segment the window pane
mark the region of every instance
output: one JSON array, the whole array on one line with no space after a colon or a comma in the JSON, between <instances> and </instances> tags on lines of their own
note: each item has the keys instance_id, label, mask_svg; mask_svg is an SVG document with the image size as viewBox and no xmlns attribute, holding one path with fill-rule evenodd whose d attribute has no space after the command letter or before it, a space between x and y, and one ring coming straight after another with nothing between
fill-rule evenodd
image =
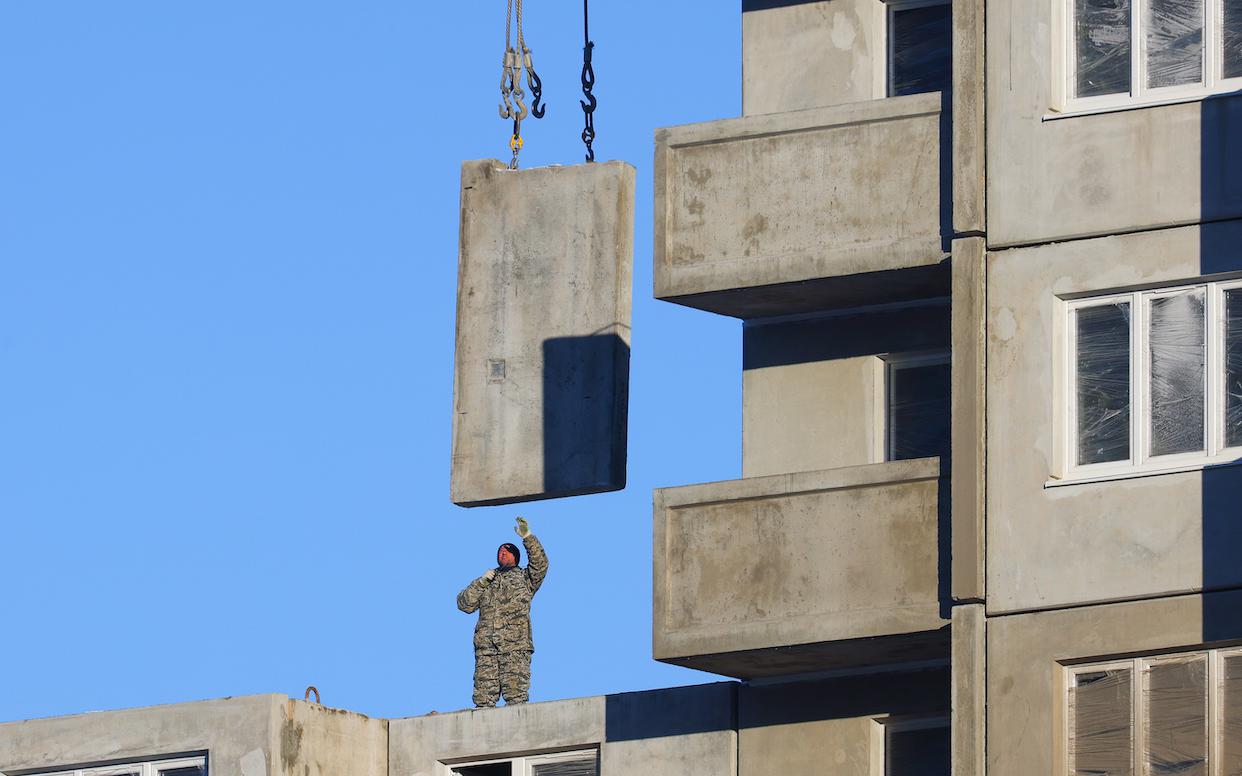
<instances>
[{"instance_id":1,"label":"window pane","mask_svg":"<svg viewBox=\"0 0 1242 776\"><path fill-rule=\"evenodd\" d=\"M1133 776L1132 702L1132 684L1131 671L1127 669L1078 674L1071 692L1069 757L1073 776Z\"/></svg>"},{"instance_id":2,"label":"window pane","mask_svg":"<svg viewBox=\"0 0 1242 776\"><path fill-rule=\"evenodd\" d=\"M543 764L535 763L532 768L533 776L597 776L596 757L593 753L588 757L577 758L572 760L564 760Z\"/></svg>"},{"instance_id":3,"label":"window pane","mask_svg":"<svg viewBox=\"0 0 1242 776\"><path fill-rule=\"evenodd\" d=\"M160 776L202 776L205 772L204 766L186 766L167 769L159 769Z\"/></svg>"},{"instance_id":4,"label":"window pane","mask_svg":"<svg viewBox=\"0 0 1242 776\"><path fill-rule=\"evenodd\" d=\"M1225 407L1226 444L1230 446L1242 446L1242 289L1226 292L1225 297L1226 330L1225 357L1226 388Z\"/></svg>"},{"instance_id":5,"label":"window pane","mask_svg":"<svg viewBox=\"0 0 1242 776\"><path fill-rule=\"evenodd\" d=\"M1242 76L1242 0L1223 0L1222 40L1223 50L1223 77L1229 78Z\"/></svg>"},{"instance_id":6,"label":"window pane","mask_svg":"<svg viewBox=\"0 0 1242 776\"><path fill-rule=\"evenodd\" d=\"M1130 92L1130 53L1131 45L1130 0L1076 0L1074 7L1076 90L1077 97L1085 97Z\"/></svg>"},{"instance_id":7,"label":"window pane","mask_svg":"<svg viewBox=\"0 0 1242 776\"><path fill-rule=\"evenodd\" d=\"M886 731L885 776L949 776L951 767L950 748L950 734L948 726L938 726L918 729Z\"/></svg>"},{"instance_id":8,"label":"window pane","mask_svg":"<svg viewBox=\"0 0 1242 776\"><path fill-rule=\"evenodd\" d=\"M1205 292L1199 289L1172 296L1153 299L1150 304L1150 387L1151 391L1150 454L1155 456L1204 450L1205 374Z\"/></svg>"},{"instance_id":9,"label":"window pane","mask_svg":"<svg viewBox=\"0 0 1242 776\"><path fill-rule=\"evenodd\" d=\"M1077 339L1076 369L1077 423L1078 444L1077 463L1081 465L1130 459L1130 304L1123 302L1079 309L1076 313Z\"/></svg>"},{"instance_id":10,"label":"window pane","mask_svg":"<svg viewBox=\"0 0 1242 776\"><path fill-rule=\"evenodd\" d=\"M951 85L951 52L952 26L950 5L945 4L891 11L889 26L889 52L890 62L889 85L890 97L917 93L949 90Z\"/></svg>"},{"instance_id":11,"label":"window pane","mask_svg":"<svg viewBox=\"0 0 1242 776\"><path fill-rule=\"evenodd\" d=\"M1148 63L1147 84L1151 88L1201 83L1203 79L1203 48L1202 44L1204 16L1202 0L1149 0L1146 28Z\"/></svg>"},{"instance_id":12,"label":"window pane","mask_svg":"<svg viewBox=\"0 0 1242 776\"><path fill-rule=\"evenodd\" d=\"M924 457L948 455L950 444L951 366L947 363L916 366L890 366L889 406L888 411L890 460L905 460Z\"/></svg>"},{"instance_id":13,"label":"window pane","mask_svg":"<svg viewBox=\"0 0 1242 776\"><path fill-rule=\"evenodd\" d=\"M1242 776L1242 656L1233 656L1224 658L1222 703L1223 707L1221 738L1223 745L1222 753L1223 759L1222 776Z\"/></svg>"},{"instance_id":14,"label":"window pane","mask_svg":"<svg viewBox=\"0 0 1242 776\"><path fill-rule=\"evenodd\" d=\"M1146 706L1147 712L1147 734L1145 758L1151 775L1176 774L1183 776L1206 776L1207 730L1206 702L1207 698L1206 659L1200 658L1187 661L1154 663L1147 668Z\"/></svg>"}]
</instances>

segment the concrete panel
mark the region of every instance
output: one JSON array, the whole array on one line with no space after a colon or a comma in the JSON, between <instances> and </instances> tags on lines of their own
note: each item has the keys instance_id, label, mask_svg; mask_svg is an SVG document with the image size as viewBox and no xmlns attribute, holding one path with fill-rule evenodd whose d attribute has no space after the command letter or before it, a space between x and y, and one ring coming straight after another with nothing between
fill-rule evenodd
<instances>
[{"instance_id":1,"label":"concrete panel","mask_svg":"<svg viewBox=\"0 0 1242 776\"><path fill-rule=\"evenodd\" d=\"M601 749L601 774L619 774L637 776L731 776L737 775L736 686L732 682L612 695L606 698L606 739Z\"/></svg>"},{"instance_id":2,"label":"concrete panel","mask_svg":"<svg viewBox=\"0 0 1242 776\"><path fill-rule=\"evenodd\" d=\"M1242 497L1242 467L1045 487L1056 471L1057 407L1058 297L1136 286L1177 283L1216 266L1239 265L1235 246L1242 242L1242 222L1201 228L1192 227L1088 240L990 254L988 263L987 604L989 613L1111 601L1242 585L1242 566L1232 561L1242 550L1242 526L1235 520L1237 500Z\"/></svg>"},{"instance_id":3,"label":"concrete panel","mask_svg":"<svg viewBox=\"0 0 1242 776\"><path fill-rule=\"evenodd\" d=\"M9 773L32 769L42 770L153 757L208 752L210 773L234 776L264 776L283 772L277 721L286 700L284 696L260 695L118 711L102 712L0 724L0 772Z\"/></svg>"},{"instance_id":4,"label":"concrete panel","mask_svg":"<svg viewBox=\"0 0 1242 776\"><path fill-rule=\"evenodd\" d=\"M288 776L388 776L388 724L386 720L372 719L357 713L291 699L281 705L279 739L281 743L279 761L275 772Z\"/></svg>"},{"instance_id":5,"label":"concrete panel","mask_svg":"<svg viewBox=\"0 0 1242 776\"><path fill-rule=\"evenodd\" d=\"M742 20L743 56L743 114L748 116L824 107L884 97L885 42L883 38L883 5L872 0L821 0L746 11Z\"/></svg>"},{"instance_id":6,"label":"concrete panel","mask_svg":"<svg viewBox=\"0 0 1242 776\"><path fill-rule=\"evenodd\" d=\"M753 289L761 311L766 298L792 284L826 278L861 277L881 284L887 271L923 268L940 263L946 255L942 241L941 96L935 93L850 104L831 108L749 117L657 130L655 172L655 297L727 314L751 318L758 312L742 289ZM882 296L886 288L863 282L851 297ZM804 294L819 287L796 288Z\"/></svg>"},{"instance_id":7,"label":"concrete panel","mask_svg":"<svg viewBox=\"0 0 1242 776\"><path fill-rule=\"evenodd\" d=\"M1242 188L1235 185L1242 170L1242 152L1235 140L1242 131L1242 99L1224 98L1049 120L1053 106L1053 3L1024 0L999 0L987 2L987 234L990 247L1017 245L1242 216Z\"/></svg>"},{"instance_id":8,"label":"concrete panel","mask_svg":"<svg viewBox=\"0 0 1242 776\"><path fill-rule=\"evenodd\" d=\"M1104 659L1119 655L1179 650L1218 640L1230 640L1242 637L1242 592L1180 597L990 618L987 637L987 772L1012 776L1042 776L1062 772L1065 742L1059 732L1061 665L1075 660Z\"/></svg>"},{"instance_id":9,"label":"concrete panel","mask_svg":"<svg viewBox=\"0 0 1242 776\"><path fill-rule=\"evenodd\" d=\"M784 321L747 321L743 337L743 477L752 477L862 465L884 460L884 366L878 355L949 348L949 306L946 299L911 307Z\"/></svg>"},{"instance_id":10,"label":"concrete panel","mask_svg":"<svg viewBox=\"0 0 1242 776\"><path fill-rule=\"evenodd\" d=\"M876 738L883 736L882 720L893 717L947 715L949 707L948 669L936 668L921 671L876 673L808 681L742 685L739 689L739 776L818 776L827 772L839 776L869 776L882 772L881 749Z\"/></svg>"},{"instance_id":11,"label":"concrete panel","mask_svg":"<svg viewBox=\"0 0 1242 776\"><path fill-rule=\"evenodd\" d=\"M986 734L986 682L987 678L986 649L986 621L983 604L967 604L954 607L952 617L952 770L952 776L985 776Z\"/></svg>"},{"instance_id":12,"label":"concrete panel","mask_svg":"<svg viewBox=\"0 0 1242 776\"><path fill-rule=\"evenodd\" d=\"M981 234L985 229L985 111L986 102L985 81L985 0L953 0L953 110L952 133L953 155L953 224L956 234Z\"/></svg>"},{"instance_id":13,"label":"concrete panel","mask_svg":"<svg viewBox=\"0 0 1242 776\"><path fill-rule=\"evenodd\" d=\"M507 503L621 489L625 481L635 170L622 162L511 171L495 159L463 163L451 495L453 502L465 506Z\"/></svg>"},{"instance_id":14,"label":"concrete panel","mask_svg":"<svg viewBox=\"0 0 1242 776\"><path fill-rule=\"evenodd\" d=\"M952 353L952 469L951 473L952 535L952 594L956 600L982 600L985 592L985 580L986 436L986 348L987 344L986 261L983 238L968 238L953 242Z\"/></svg>"},{"instance_id":15,"label":"concrete panel","mask_svg":"<svg viewBox=\"0 0 1242 776\"><path fill-rule=\"evenodd\" d=\"M693 666L692 659L748 650L773 650L779 660L779 648L823 642L934 631L945 624L940 608L939 460L933 458L656 490L655 501L653 655L657 659ZM763 674L763 654L756 653L753 662L734 665L727 673L742 677Z\"/></svg>"}]
</instances>

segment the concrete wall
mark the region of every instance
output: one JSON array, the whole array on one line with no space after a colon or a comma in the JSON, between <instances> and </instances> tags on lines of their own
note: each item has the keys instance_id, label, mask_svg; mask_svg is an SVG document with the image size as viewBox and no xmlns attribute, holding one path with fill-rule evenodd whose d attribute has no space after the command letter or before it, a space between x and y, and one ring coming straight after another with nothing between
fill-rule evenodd
<instances>
[{"instance_id":1,"label":"concrete wall","mask_svg":"<svg viewBox=\"0 0 1242 776\"><path fill-rule=\"evenodd\" d=\"M794 321L746 322L743 337L743 477L753 477L860 465L884 461L884 372L880 355L949 348L949 304L939 301L920 306Z\"/></svg>"},{"instance_id":2,"label":"concrete wall","mask_svg":"<svg viewBox=\"0 0 1242 776\"><path fill-rule=\"evenodd\" d=\"M750 10L743 13L743 114L748 116L823 107L885 97L884 76L886 45L883 35L883 4L877 0L826 0Z\"/></svg>"},{"instance_id":3,"label":"concrete wall","mask_svg":"<svg viewBox=\"0 0 1242 776\"><path fill-rule=\"evenodd\" d=\"M566 750L598 748L602 773L612 776L736 776L735 686L729 683L697 686L469 711L395 720L389 723L391 776L441 776L440 763L455 763Z\"/></svg>"},{"instance_id":4,"label":"concrete wall","mask_svg":"<svg viewBox=\"0 0 1242 776\"><path fill-rule=\"evenodd\" d=\"M711 670L745 678L781 672L766 665L763 654L742 655L744 650L772 650L779 667L779 647L933 631L945 625L940 606L941 558L938 514L940 503L940 460L935 458L656 490L655 495L653 657L694 666L693 658L730 653L735 663L715 661ZM878 644L854 657L868 665L881 660Z\"/></svg>"},{"instance_id":5,"label":"concrete wall","mask_svg":"<svg viewBox=\"0 0 1242 776\"><path fill-rule=\"evenodd\" d=\"M992 618L987 622L987 760L989 773L1011 776L1043 776L1061 772L1065 744L1057 728L1062 663L1127 654L1182 650L1215 641L1242 638L1242 592L1180 597Z\"/></svg>"},{"instance_id":6,"label":"concrete wall","mask_svg":"<svg viewBox=\"0 0 1242 776\"><path fill-rule=\"evenodd\" d=\"M510 171L496 159L463 163L457 314L451 492L453 502L467 507L621 489L625 485L635 169L621 162Z\"/></svg>"},{"instance_id":7,"label":"concrete wall","mask_svg":"<svg viewBox=\"0 0 1242 776\"><path fill-rule=\"evenodd\" d=\"M1005 246L1242 216L1242 189L1235 185L1242 168L1242 153L1234 140L1242 129L1242 101L1228 98L1048 120L1053 104L1052 3L1026 0L996 0L987 4L987 226L989 246Z\"/></svg>"},{"instance_id":8,"label":"concrete wall","mask_svg":"<svg viewBox=\"0 0 1242 776\"><path fill-rule=\"evenodd\" d=\"M274 773L287 776L388 776L388 721L373 719L356 713L291 699L280 705L279 734L280 756Z\"/></svg>"},{"instance_id":9,"label":"concrete wall","mask_svg":"<svg viewBox=\"0 0 1242 776\"><path fill-rule=\"evenodd\" d=\"M1242 549L1242 528L1235 519L1242 492L1242 467L1045 488L1055 468L1058 296L1151 284L1167 284L1242 265L1235 247L1242 239L1242 225L1236 222L1204 227L1190 227L1080 241L989 254L988 271L987 585L989 613L1125 599L1242 585L1242 566L1231 561Z\"/></svg>"},{"instance_id":10,"label":"concrete wall","mask_svg":"<svg viewBox=\"0 0 1242 776\"><path fill-rule=\"evenodd\" d=\"M788 299L774 298L770 287L814 279L873 274L939 264L947 255L942 237L947 189L942 187L941 97L937 92L798 112L735 119L657 130L655 174L655 296L743 318L792 312ZM817 304L821 309L836 304L864 305L867 294L889 303L902 286L879 276L870 288L839 285ZM750 295L717 294L734 289L758 289Z\"/></svg>"}]
</instances>

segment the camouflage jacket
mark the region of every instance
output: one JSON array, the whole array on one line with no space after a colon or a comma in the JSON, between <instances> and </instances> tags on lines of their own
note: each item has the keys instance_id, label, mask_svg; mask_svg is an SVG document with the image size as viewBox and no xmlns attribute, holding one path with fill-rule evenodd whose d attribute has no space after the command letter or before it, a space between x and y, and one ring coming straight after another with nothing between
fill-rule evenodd
<instances>
[{"instance_id":1,"label":"camouflage jacket","mask_svg":"<svg viewBox=\"0 0 1242 776\"><path fill-rule=\"evenodd\" d=\"M528 557L528 566L497 569L492 581L481 576L469 584L457 597L458 608L467 614L479 611L479 616L474 635L475 654L494 654L534 650L530 620L530 606L533 597L541 585L548 571L548 560L541 544L531 533L523 541Z\"/></svg>"}]
</instances>

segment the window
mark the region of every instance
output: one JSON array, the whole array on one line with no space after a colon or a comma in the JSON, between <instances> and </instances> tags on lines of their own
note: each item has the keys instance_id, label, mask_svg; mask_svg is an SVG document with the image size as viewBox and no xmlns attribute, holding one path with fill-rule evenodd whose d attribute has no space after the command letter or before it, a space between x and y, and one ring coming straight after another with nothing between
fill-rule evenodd
<instances>
[{"instance_id":1,"label":"window","mask_svg":"<svg viewBox=\"0 0 1242 776\"><path fill-rule=\"evenodd\" d=\"M890 718L876 720L880 731L874 740L872 759L874 776L949 776L951 769L949 717L938 717Z\"/></svg>"},{"instance_id":2,"label":"window","mask_svg":"<svg viewBox=\"0 0 1242 776\"><path fill-rule=\"evenodd\" d=\"M445 772L450 776L598 776L598 750L579 751L520 757L448 766Z\"/></svg>"},{"instance_id":3,"label":"window","mask_svg":"<svg viewBox=\"0 0 1242 776\"><path fill-rule=\"evenodd\" d=\"M1065 720L1067 767L1070 776L1137 776L1238 774L1242 769L1242 652L1235 649L1204 651L1067 668Z\"/></svg>"},{"instance_id":4,"label":"window","mask_svg":"<svg viewBox=\"0 0 1242 776\"><path fill-rule=\"evenodd\" d=\"M885 358L885 460L903 460L949 455L951 430L950 419L951 376L950 356L947 352L895 355Z\"/></svg>"},{"instance_id":5,"label":"window","mask_svg":"<svg viewBox=\"0 0 1242 776\"><path fill-rule=\"evenodd\" d=\"M1063 476L1073 479L1122 473L1190 469L1242 459L1242 283L1234 280L1067 302L1066 421Z\"/></svg>"},{"instance_id":6,"label":"window","mask_svg":"<svg viewBox=\"0 0 1242 776\"><path fill-rule=\"evenodd\" d=\"M887 96L898 96L918 93L950 90L952 74L952 30L951 7L946 0L892 0L886 4L887 50Z\"/></svg>"},{"instance_id":7,"label":"window","mask_svg":"<svg viewBox=\"0 0 1242 776\"><path fill-rule=\"evenodd\" d=\"M140 762L116 763L85 768L41 772L36 776L203 776L207 773L205 755L185 758L156 760Z\"/></svg>"},{"instance_id":8,"label":"window","mask_svg":"<svg viewBox=\"0 0 1242 776\"><path fill-rule=\"evenodd\" d=\"M1065 107L1071 110L1157 102L1235 90L1242 84L1242 0L1057 0L1064 17Z\"/></svg>"}]
</instances>

